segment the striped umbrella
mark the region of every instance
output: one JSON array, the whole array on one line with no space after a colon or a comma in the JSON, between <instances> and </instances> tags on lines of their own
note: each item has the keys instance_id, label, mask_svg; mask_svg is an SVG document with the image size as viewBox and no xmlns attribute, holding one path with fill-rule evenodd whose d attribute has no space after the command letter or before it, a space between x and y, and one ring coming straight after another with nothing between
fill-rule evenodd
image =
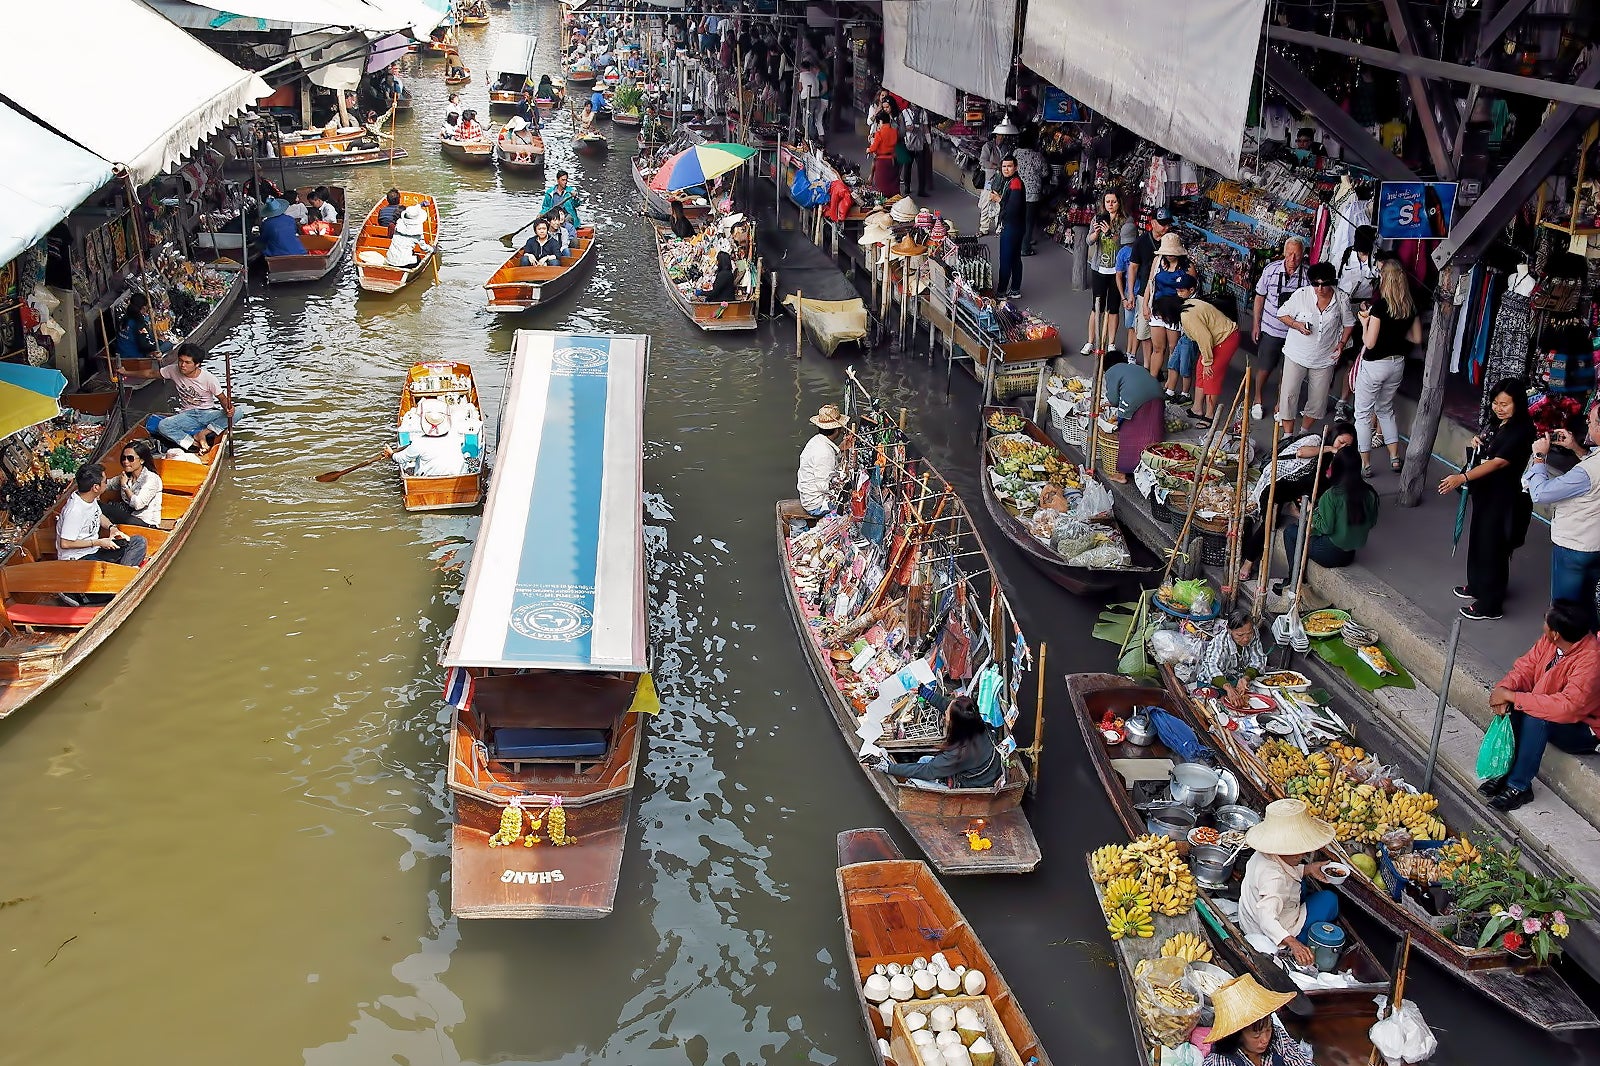
<instances>
[{"instance_id":1,"label":"striped umbrella","mask_svg":"<svg viewBox=\"0 0 1600 1066\"><path fill-rule=\"evenodd\" d=\"M741 145L723 142L707 142L688 148L667 160L651 179L650 187L658 191L676 191L704 185L711 179L731 171L756 154L755 149Z\"/></svg>"}]
</instances>

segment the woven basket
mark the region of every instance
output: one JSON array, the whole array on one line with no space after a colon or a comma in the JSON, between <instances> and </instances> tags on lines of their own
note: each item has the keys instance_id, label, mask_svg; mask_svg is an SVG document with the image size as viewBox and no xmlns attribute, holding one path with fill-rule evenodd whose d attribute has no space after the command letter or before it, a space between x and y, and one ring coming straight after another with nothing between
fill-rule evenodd
<instances>
[{"instance_id":1,"label":"woven basket","mask_svg":"<svg viewBox=\"0 0 1600 1066\"><path fill-rule=\"evenodd\" d=\"M1036 393L1039 374L1035 367L1022 370L1001 369L994 373L994 382L992 396L997 399L1011 398L1020 395Z\"/></svg>"},{"instance_id":2,"label":"woven basket","mask_svg":"<svg viewBox=\"0 0 1600 1066\"><path fill-rule=\"evenodd\" d=\"M1191 526L1191 541L1198 540L1200 560L1204 565L1216 567L1225 566L1228 558L1226 536Z\"/></svg>"},{"instance_id":3,"label":"woven basket","mask_svg":"<svg viewBox=\"0 0 1600 1066\"><path fill-rule=\"evenodd\" d=\"M1174 531L1181 527L1185 513L1176 511L1158 498L1152 496L1152 516L1157 523Z\"/></svg>"},{"instance_id":4,"label":"woven basket","mask_svg":"<svg viewBox=\"0 0 1600 1066\"><path fill-rule=\"evenodd\" d=\"M1078 447L1084 446L1087 440L1088 424L1087 416L1073 413L1063 417L1052 412L1051 426L1065 443Z\"/></svg>"},{"instance_id":5,"label":"woven basket","mask_svg":"<svg viewBox=\"0 0 1600 1066\"><path fill-rule=\"evenodd\" d=\"M1096 427L1093 431L1095 440L1096 459L1095 466L1096 470L1103 473L1115 473L1117 468L1118 454L1118 438L1116 434L1108 434Z\"/></svg>"},{"instance_id":6,"label":"woven basket","mask_svg":"<svg viewBox=\"0 0 1600 1066\"><path fill-rule=\"evenodd\" d=\"M1176 467L1192 467L1196 465L1199 451L1187 445L1179 445L1191 454L1188 459L1180 459L1170 458L1157 454L1150 449L1146 449L1141 456L1141 462L1150 469L1157 472Z\"/></svg>"}]
</instances>

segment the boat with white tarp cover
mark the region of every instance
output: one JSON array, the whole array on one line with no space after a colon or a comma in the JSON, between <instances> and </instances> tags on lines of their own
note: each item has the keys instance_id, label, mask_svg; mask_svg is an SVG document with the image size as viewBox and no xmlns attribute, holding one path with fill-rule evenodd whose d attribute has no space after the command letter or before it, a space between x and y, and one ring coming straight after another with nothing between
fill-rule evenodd
<instances>
[{"instance_id":1,"label":"boat with white tarp cover","mask_svg":"<svg viewBox=\"0 0 1600 1066\"><path fill-rule=\"evenodd\" d=\"M600 917L610 912L617 884L644 728L643 716L660 709L649 671L647 591L643 534L643 415L650 349L648 336L523 330L516 333L499 437L499 451L455 626L441 660L447 669L445 699L456 707L450 732L450 786L457 820L452 833L452 910L459 917Z\"/></svg>"},{"instance_id":2,"label":"boat with white tarp cover","mask_svg":"<svg viewBox=\"0 0 1600 1066\"><path fill-rule=\"evenodd\" d=\"M498 35L488 68L490 107L508 108L517 106L522 91L528 84L537 47L537 35L506 32Z\"/></svg>"}]
</instances>

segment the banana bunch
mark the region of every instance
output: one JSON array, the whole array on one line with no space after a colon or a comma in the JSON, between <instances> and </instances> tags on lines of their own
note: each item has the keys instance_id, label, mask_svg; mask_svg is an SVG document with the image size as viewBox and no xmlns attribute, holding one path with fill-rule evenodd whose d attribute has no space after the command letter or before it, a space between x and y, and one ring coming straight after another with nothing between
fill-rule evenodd
<instances>
[{"instance_id":1,"label":"banana bunch","mask_svg":"<svg viewBox=\"0 0 1600 1066\"><path fill-rule=\"evenodd\" d=\"M1107 928L1113 940L1120 940L1125 937L1148 938L1153 937L1154 931L1153 917L1148 909L1137 908L1122 908L1109 915Z\"/></svg>"},{"instance_id":2,"label":"banana bunch","mask_svg":"<svg viewBox=\"0 0 1600 1066\"><path fill-rule=\"evenodd\" d=\"M1151 896L1141 881L1130 876L1121 876L1107 883L1104 892L1102 902L1103 909L1107 917L1120 910L1127 909L1136 909L1148 912L1152 906Z\"/></svg>"},{"instance_id":3,"label":"banana bunch","mask_svg":"<svg viewBox=\"0 0 1600 1066\"><path fill-rule=\"evenodd\" d=\"M1393 827L1403 827L1412 833L1414 839L1443 840L1449 834L1445 824L1431 813L1438 807L1437 799L1428 793L1411 794L1407 793L1397 793L1390 798L1390 820Z\"/></svg>"},{"instance_id":4,"label":"banana bunch","mask_svg":"<svg viewBox=\"0 0 1600 1066\"><path fill-rule=\"evenodd\" d=\"M490 838L488 842L490 847L508 846L515 843L520 835L522 820L522 811L520 807L508 804L502 811L498 830Z\"/></svg>"},{"instance_id":5,"label":"banana bunch","mask_svg":"<svg viewBox=\"0 0 1600 1066\"><path fill-rule=\"evenodd\" d=\"M1189 932L1180 932L1168 938L1160 947L1159 952L1160 957L1177 957L1192 962L1213 962L1213 952L1206 940L1196 934Z\"/></svg>"},{"instance_id":6,"label":"banana bunch","mask_svg":"<svg viewBox=\"0 0 1600 1066\"><path fill-rule=\"evenodd\" d=\"M1435 854L1438 862L1438 875L1441 880L1449 877L1460 867L1473 865L1483 860L1483 852L1463 835L1459 840L1439 848Z\"/></svg>"},{"instance_id":7,"label":"banana bunch","mask_svg":"<svg viewBox=\"0 0 1600 1066\"><path fill-rule=\"evenodd\" d=\"M1310 773L1310 766L1305 754L1292 744L1277 738L1272 738L1263 743L1257 751L1257 755L1274 781L1281 785L1292 778L1304 776Z\"/></svg>"},{"instance_id":8,"label":"banana bunch","mask_svg":"<svg viewBox=\"0 0 1600 1066\"><path fill-rule=\"evenodd\" d=\"M1125 860L1123 846L1108 843L1091 854L1091 876L1096 883L1105 884L1119 877L1130 876L1138 872L1137 864Z\"/></svg>"},{"instance_id":9,"label":"banana bunch","mask_svg":"<svg viewBox=\"0 0 1600 1066\"><path fill-rule=\"evenodd\" d=\"M1179 855L1176 842L1164 836L1146 835L1138 838L1123 851L1125 859L1136 864L1138 869L1137 877L1148 894L1154 911L1166 916L1179 916L1191 909L1197 894L1197 887L1189 867Z\"/></svg>"},{"instance_id":10,"label":"banana bunch","mask_svg":"<svg viewBox=\"0 0 1600 1066\"><path fill-rule=\"evenodd\" d=\"M1197 894L1197 886L1185 865L1182 871L1173 882L1156 889L1152 892L1151 899L1156 912L1168 917L1178 917L1188 912L1194 904Z\"/></svg>"}]
</instances>

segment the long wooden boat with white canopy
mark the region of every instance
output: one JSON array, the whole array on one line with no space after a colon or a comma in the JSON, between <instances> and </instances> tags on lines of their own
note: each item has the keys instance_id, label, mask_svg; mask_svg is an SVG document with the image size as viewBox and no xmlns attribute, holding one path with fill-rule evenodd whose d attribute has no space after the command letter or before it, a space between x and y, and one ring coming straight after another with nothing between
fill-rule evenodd
<instances>
[{"instance_id":1,"label":"long wooden boat with white canopy","mask_svg":"<svg viewBox=\"0 0 1600 1066\"><path fill-rule=\"evenodd\" d=\"M499 34L487 69L489 78L489 100L491 109L502 108L509 109L517 106L532 74L532 65L537 46L537 35L507 32Z\"/></svg>"},{"instance_id":2,"label":"long wooden boat with white canopy","mask_svg":"<svg viewBox=\"0 0 1600 1066\"><path fill-rule=\"evenodd\" d=\"M646 716L659 709L648 667L648 620L642 504L643 414L650 344L648 336L519 330L513 344L513 370L503 409L498 456L454 629L445 652L446 697L456 708L449 735L449 781L456 821L452 834L452 912L460 918L602 917L613 909Z\"/></svg>"}]
</instances>

